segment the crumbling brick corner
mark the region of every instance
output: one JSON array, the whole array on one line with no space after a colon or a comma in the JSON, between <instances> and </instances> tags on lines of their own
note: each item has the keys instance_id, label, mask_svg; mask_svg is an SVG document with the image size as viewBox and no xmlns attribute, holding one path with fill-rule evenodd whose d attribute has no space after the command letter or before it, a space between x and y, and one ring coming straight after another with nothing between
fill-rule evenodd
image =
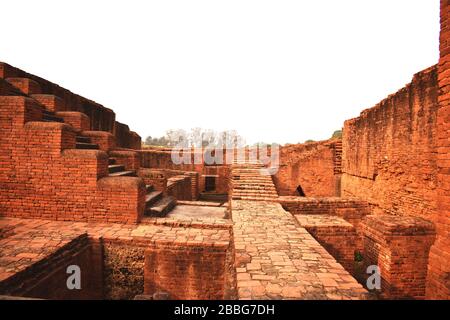
<instances>
[{"instance_id":1,"label":"crumbling brick corner","mask_svg":"<svg viewBox=\"0 0 450 320\"><path fill-rule=\"evenodd\" d=\"M417 299L421 299L425 298L425 292L429 254L430 248L434 241L436 236L434 224L421 218L400 216L387 215L375 216L371 215L366 217L361 224L361 229L363 234L364 258L364 262L365 266L375 265L379 267L381 278L381 296L390 299L410 298Z\"/></svg>"}]
</instances>

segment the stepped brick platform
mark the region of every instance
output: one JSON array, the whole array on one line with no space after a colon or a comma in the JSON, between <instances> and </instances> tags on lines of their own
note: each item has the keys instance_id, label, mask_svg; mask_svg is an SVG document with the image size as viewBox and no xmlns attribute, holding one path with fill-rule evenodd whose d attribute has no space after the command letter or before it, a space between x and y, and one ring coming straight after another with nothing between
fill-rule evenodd
<instances>
[{"instance_id":1,"label":"stepped brick platform","mask_svg":"<svg viewBox=\"0 0 450 320\"><path fill-rule=\"evenodd\" d=\"M239 299L362 299L367 298L366 291L305 229L298 226L291 214L284 211L280 205L275 203L259 201L246 201L232 200L232 206L233 230L236 255L237 286Z\"/></svg>"}]
</instances>

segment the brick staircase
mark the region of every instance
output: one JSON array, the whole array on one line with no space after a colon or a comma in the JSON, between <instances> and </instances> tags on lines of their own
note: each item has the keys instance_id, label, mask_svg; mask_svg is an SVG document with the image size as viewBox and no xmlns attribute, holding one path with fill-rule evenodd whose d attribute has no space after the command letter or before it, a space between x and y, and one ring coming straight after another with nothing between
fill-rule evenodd
<instances>
[{"instance_id":1,"label":"brick staircase","mask_svg":"<svg viewBox=\"0 0 450 320\"><path fill-rule=\"evenodd\" d=\"M154 190L154 185L146 185L145 210L145 215L155 217L165 217L176 205L176 199L171 196L164 196L163 192ZM117 159L114 157L109 157L108 162L108 177L136 177L137 175L135 170L126 170L125 165L117 164ZM81 134L76 136L76 149L94 150L98 150L99 148L98 144L92 143L91 138L84 136ZM57 122L64 123L64 119L56 116L55 112L43 109L43 121L48 122Z\"/></svg>"},{"instance_id":2,"label":"brick staircase","mask_svg":"<svg viewBox=\"0 0 450 320\"><path fill-rule=\"evenodd\" d=\"M232 166L231 181L232 199L237 200L266 201L275 201L278 199L278 195L270 174L263 164L253 161L235 161Z\"/></svg>"},{"instance_id":3,"label":"brick staircase","mask_svg":"<svg viewBox=\"0 0 450 320\"><path fill-rule=\"evenodd\" d=\"M176 205L176 199L171 196L165 196L162 191L156 191L152 185L146 185L147 192L145 202L146 207L145 212L145 216L158 217L165 217Z\"/></svg>"}]
</instances>

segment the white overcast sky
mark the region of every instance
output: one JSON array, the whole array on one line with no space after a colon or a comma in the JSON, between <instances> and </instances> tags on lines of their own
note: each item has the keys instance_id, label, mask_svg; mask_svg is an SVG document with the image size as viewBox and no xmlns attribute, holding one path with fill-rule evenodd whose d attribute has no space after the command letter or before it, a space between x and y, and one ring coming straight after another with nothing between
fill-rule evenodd
<instances>
[{"instance_id":1,"label":"white overcast sky","mask_svg":"<svg viewBox=\"0 0 450 320\"><path fill-rule=\"evenodd\" d=\"M235 129L250 142L260 141L286 143L302 142L308 139L319 140L329 138L333 131L342 127L344 120L358 116L359 112L374 105L389 94L395 92L411 80L413 74L438 62L439 0L307 0L284 1L215 0L105 1L14 1L1 1L0 10L0 60L47 79L114 110L118 121L126 123L143 137L163 135L166 129L201 127L218 130Z\"/></svg>"}]
</instances>

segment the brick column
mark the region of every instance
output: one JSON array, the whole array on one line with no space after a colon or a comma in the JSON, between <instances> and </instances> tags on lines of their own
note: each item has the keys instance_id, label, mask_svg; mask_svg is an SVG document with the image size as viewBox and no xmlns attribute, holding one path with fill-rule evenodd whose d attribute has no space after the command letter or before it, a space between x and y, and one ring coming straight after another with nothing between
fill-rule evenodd
<instances>
[{"instance_id":1,"label":"brick column","mask_svg":"<svg viewBox=\"0 0 450 320\"><path fill-rule=\"evenodd\" d=\"M411 217L387 215L375 216L371 215L366 217L360 225L363 236L364 256L365 266L376 265L379 267L381 276L381 293L382 297L390 299L399 299L406 298L423 299L425 296L425 290L428 260L430 248L435 239L435 231L433 223L416 217Z\"/></svg>"},{"instance_id":2,"label":"brick column","mask_svg":"<svg viewBox=\"0 0 450 320\"><path fill-rule=\"evenodd\" d=\"M437 238L430 252L427 287L427 298L434 299L450 299L450 26L449 24L450 0L441 0L441 22L440 45L440 58L438 67L439 95L439 108L437 116L437 139L436 143L438 162L438 187L437 198L438 206L437 215L434 220L437 232Z\"/></svg>"}]
</instances>

